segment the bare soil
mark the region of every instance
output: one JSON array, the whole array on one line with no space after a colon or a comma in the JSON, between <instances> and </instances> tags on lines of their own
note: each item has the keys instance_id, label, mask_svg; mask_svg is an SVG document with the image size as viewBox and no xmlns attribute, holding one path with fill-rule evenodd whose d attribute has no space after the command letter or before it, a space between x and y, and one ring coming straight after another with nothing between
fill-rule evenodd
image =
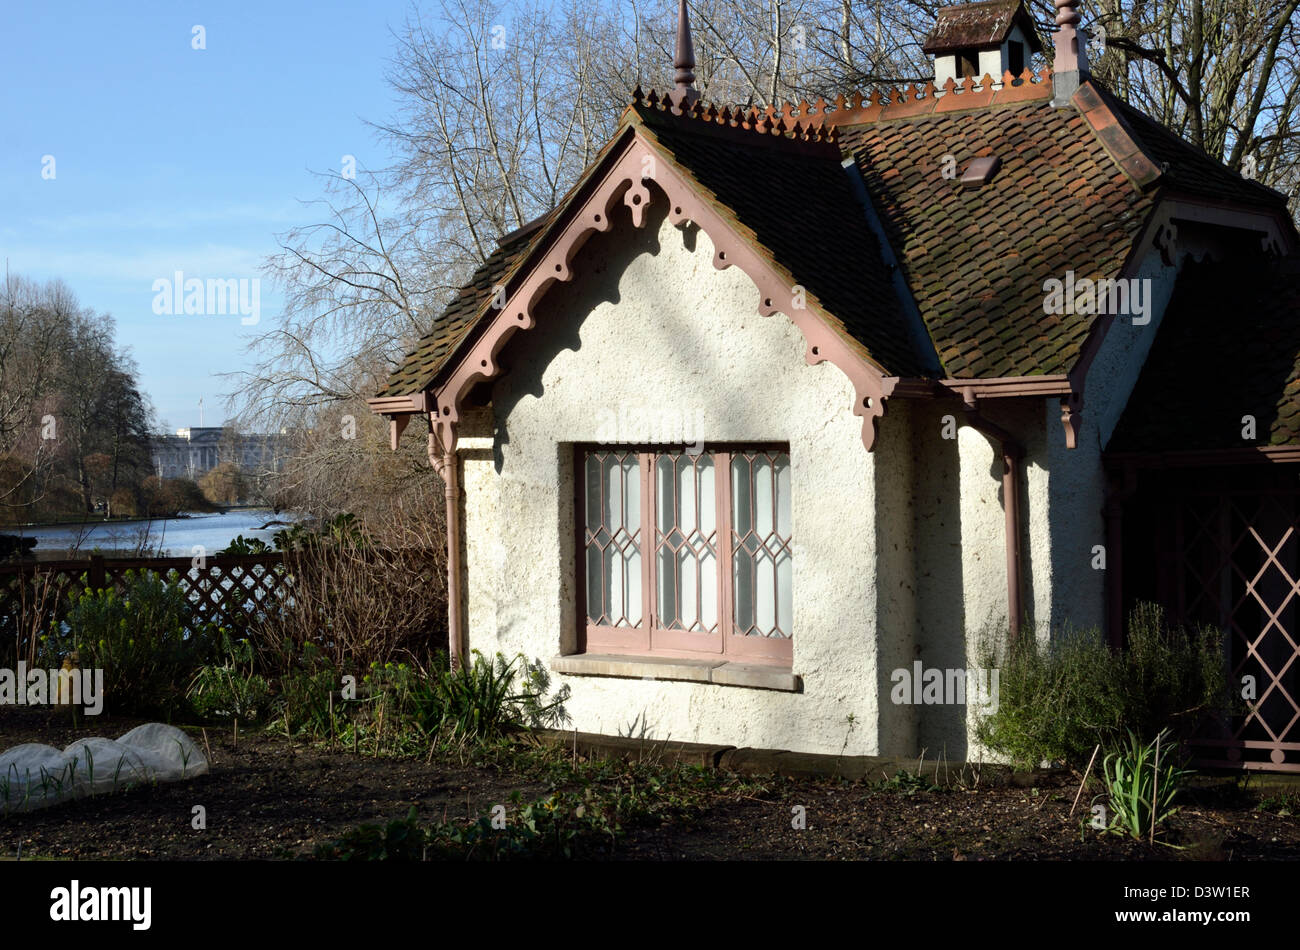
<instances>
[{"instance_id":1,"label":"bare soil","mask_svg":"<svg viewBox=\"0 0 1300 950\"><path fill-rule=\"evenodd\" d=\"M1078 782L1060 775L1031 788L983 787L907 792L859 782L761 779L727 785L698 798L688 815L629 827L611 850L591 855L627 860L1217 860L1300 859L1300 794L1240 792L1221 780L1189 789L1182 812L1172 820L1167 845L1152 845L1080 828L1089 806L1087 792L1073 818L1069 814ZM186 782L146 787L0 818L0 858L29 858L126 859L286 859L309 856L315 847L363 823L403 818L413 805L423 821L479 817L517 791L528 801L551 791L541 779L521 771L410 758L375 757L295 743L264 733L241 732L237 740L229 727L206 730L212 761L209 773ZM77 730L63 717L13 708L0 710L0 750L28 741L63 747L79 735L120 735L136 723L105 720ZM206 830L195 830L191 824L196 804L206 809ZM796 808L802 808L806 827L795 829Z\"/></svg>"}]
</instances>

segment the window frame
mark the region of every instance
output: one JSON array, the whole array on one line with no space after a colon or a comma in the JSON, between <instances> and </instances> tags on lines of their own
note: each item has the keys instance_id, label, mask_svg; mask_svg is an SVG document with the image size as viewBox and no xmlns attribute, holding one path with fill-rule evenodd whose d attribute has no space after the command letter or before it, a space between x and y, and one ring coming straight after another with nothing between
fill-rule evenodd
<instances>
[{"instance_id":1,"label":"window frame","mask_svg":"<svg viewBox=\"0 0 1300 950\"><path fill-rule=\"evenodd\" d=\"M716 521L717 594L718 616L715 633L702 633L670 628L659 624L657 591L658 553L658 502L654 468L659 456L685 453L685 448L677 445L578 443L573 444L575 569L579 653L631 655L743 662L788 668L792 666L794 630L784 637L735 634L734 569L731 466L734 455L747 452L791 455L788 443L718 443L703 443L702 452L713 456ZM617 453L637 457L640 488L641 619L635 627L604 626L590 623L587 584L587 491L586 460L590 453ZM794 543L793 509L788 543Z\"/></svg>"}]
</instances>

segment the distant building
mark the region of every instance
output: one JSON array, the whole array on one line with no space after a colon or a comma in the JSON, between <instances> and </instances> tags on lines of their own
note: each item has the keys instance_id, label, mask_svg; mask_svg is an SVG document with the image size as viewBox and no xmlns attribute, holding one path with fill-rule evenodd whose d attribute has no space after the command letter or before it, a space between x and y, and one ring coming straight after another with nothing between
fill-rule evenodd
<instances>
[{"instance_id":1,"label":"distant building","mask_svg":"<svg viewBox=\"0 0 1300 950\"><path fill-rule=\"evenodd\" d=\"M154 473L160 478L185 478L194 480L225 462L234 462L241 471L253 475L280 470L288 447L287 437L283 434L227 434L225 427L192 427L178 429L175 435L157 435L151 441L151 457Z\"/></svg>"}]
</instances>

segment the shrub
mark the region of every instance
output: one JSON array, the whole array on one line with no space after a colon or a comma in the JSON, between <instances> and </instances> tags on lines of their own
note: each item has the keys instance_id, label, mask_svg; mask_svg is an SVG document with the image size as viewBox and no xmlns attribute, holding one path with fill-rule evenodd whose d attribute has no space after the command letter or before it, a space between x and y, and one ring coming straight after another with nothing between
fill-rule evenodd
<instances>
[{"instance_id":1,"label":"shrub","mask_svg":"<svg viewBox=\"0 0 1300 950\"><path fill-rule=\"evenodd\" d=\"M427 552L391 552L368 548L345 539L332 546L316 545L286 553L285 570L292 575L291 594L260 617L255 638L267 671L285 671L309 643L338 671L360 673L375 663L406 661L421 667L427 665L435 651L446 646L446 602L444 593L429 580L432 562Z\"/></svg>"},{"instance_id":2,"label":"shrub","mask_svg":"<svg viewBox=\"0 0 1300 950\"><path fill-rule=\"evenodd\" d=\"M247 489L243 474L234 462L223 462L207 472L199 478L197 484L205 499L214 505L235 505L245 496Z\"/></svg>"},{"instance_id":3,"label":"shrub","mask_svg":"<svg viewBox=\"0 0 1300 950\"><path fill-rule=\"evenodd\" d=\"M54 572L35 571L13 576L7 591L8 599L0 613L0 667L12 669L20 659L31 668L38 663L58 665L62 657L57 651L57 643L50 646L48 632L66 613L69 595L68 585Z\"/></svg>"},{"instance_id":4,"label":"shrub","mask_svg":"<svg viewBox=\"0 0 1300 950\"><path fill-rule=\"evenodd\" d=\"M567 686L548 699L549 679L539 674L520 656L508 662L500 653L491 661L476 652L474 663L452 671L444 654L436 654L428 671L401 662L372 663L353 696L341 691L342 674L309 643L288 672L280 677L275 715L283 718L290 733L357 744L364 738L376 747L398 752L425 751L432 745L446 749L487 748L518 727L564 722Z\"/></svg>"},{"instance_id":5,"label":"shrub","mask_svg":"<svg viewBox=\"0 0 1300 950\"><path fill-rule=\"evenodd\" d=\"M66 631L54 634L48 645L61 656L77 651L82 667L104 669L105 708L115 714L171 716L184 707L186 687L197 669L210 656L218 631L214 626L195 619L192 606L174 573L166 581L154 572L126 572L124 591L86 589L74 598L66 619Z\"/></svg>"},{"instance_id":6,"label":"shrub","mask_svg":"<svg viewBox=\"0 0 1300 950\"><path fill-rule=\"evenodd\" d=\"M341 676L313 645L307 644L285 673L278 679L279 691L275 704L277 716L283 719L289 734L302 733L318 738L334 735L336 716L331 715L331 694L339 688Z\"/></svg>"},{"instance_id":7,"label":"shrub","mask_svg":"<svg viewBox=\"0 0 1300 950\"><path fill-rule=\"evenodd\" d=\"M160 479L156 476L149 476L142 484L142 494L146 511L150 515L156 517L173 517L184 512L208 512L218 510L205 496L194 481L183 478Z\"/></svg>"},{"instance_id":8,"label":"shrub","mask_svg":"<svg viewBox=\"0 0 1300 950\"><path fill-rule=\"evenodd\" d=\"M276 550L287 552L317 551L335 549L370 549L376 546L360 521L352 513L340 513L331 518L297 522L273 535L273 542Z\"/></svg>"},{"instance_id":9,"label":"shrub","mask_svg":"<svg viewBox=\"0 0 1300 950\"><path fill-rule=\"evenodd\" d=\"M230 542L226 548L218 551L218 555L257 555L271 553L274 549L263 540L255 538L246 538L242 535L238 535Z\"/></svg>"},{"instance_id":10,"label":"shrub","mask_svg":"<svg viewBox=\"0 0 1300 950\"><path fill-rule=\"evenodd\" d=\"M120 487L112 493L109 504L110 512L114 517L134 517L140 514L140 502L136 489L129 487Z\"/></svg>"},{"instance_id":11,"label":"shrub","mask_svg":"<svg viewBox=\"0 0 1300 950\"><path fill-rule=\"evenodd\" d=\"M475 650L474 661L431 679L432 694L428 708L436 719L431 718L427 724L456 736L489 739L500 735L507 729L525 724L531 715L535 718L554 707L560 700L543 707L543 696L526 688L516 692L515 682L518 672L516 665L522 657L507 661L500 653L491 661Z\"/></svg>"},{"instance_id":12,"label":"shrub","mask_svg":"<svg viewBox=\"0 0 1300 950\"><path fill-rule=\"evenodd\" d=\"M435 658L431 671L423 672L405 663L373 663L362 681L367 709L358 711L378 729L386 729L390 740L410 739L417 744L426 744L440 729L443 717L443 707L436 684L448 669L444 653Z\"/></svg>"},{"instance_id":13,"label":"shrub","mask_svg":"<svg viewBox=\"0 0 1300 950\"><path fill-rule=\"evenodd\" d=\"M1059 761L1082 767L1099 744L1106 748L1117 748L1129 730L1146 742L1168 725L1173 741L1187 737L1206 716L1227 711L1229 702L1221 636L1214 630L1185 631L1167 626L1159 607L1141 604L1130 617L1126 649L1113 652L1097 631L1075 632L1041 644L1028 630L1012 647L1001 651L986 644L983 664L1001 667L998 709L978 722L977 735L985 746L1010 758L1017 765L1033 767L1044 761Z\"/></svg>"},{"instance_id":14,"label":"shrub","mask_svg":"<svg viewBox=\"0 0 1300 950\"><path fill-rule=\"evenodd\" d=\"M228 629L221 631L221 647L222 663L203 666L193 681L187 695L194 711L202 717L226 720L238 719L248 722L263 718L269 710L271 691L269 684L265 678L252 671L254 652L247 639L233 639Z\"/></svg>"}]
</instances>

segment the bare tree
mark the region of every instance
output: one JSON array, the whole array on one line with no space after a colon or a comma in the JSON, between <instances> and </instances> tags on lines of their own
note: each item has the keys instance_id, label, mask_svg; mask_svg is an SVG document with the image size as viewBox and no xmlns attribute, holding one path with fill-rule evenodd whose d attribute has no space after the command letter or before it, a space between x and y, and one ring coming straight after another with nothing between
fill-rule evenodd
<instances>
[{"instance_id":1,"label":"bare tree","mask_svg":"<svg viewBox=\"0 0 1300 950\"><path fill-rule=\"evenodd\" d=\"M6 274L3 299L0 303L0 461L5 466L0 474L0 505L30 504L43 470L53 461L48 438L44 438L42 419L54 393L54 378L58 355L67 337L65 324L72 296L65 286L57 283L42 286L20 276Z\"/></svg>"},{"instance_id":2,"label":"bare tree","mask_svg":"<svg viewBox=\"0 0 1300 950\"><path fill-rule=\"evenodd\" d=\"M1216 158L1289 194L1294 204L1299 195L1296 169L1300 162L1300 130L1295 127L1300 100L1300 35L1295 19L1300 0L1108 0L1090 27L1103 43L1093 43L1094 71L1124 98Z\"/></svg>"},{"instance_id":3,"label":"bare tree","mask_svg":"<svg viewBox=\"0 0 1300 950\"><path fill-rule=\"evenodd\" d=\"M8 516L34 515L50 491L60 492L60 510L91 510L97 491L108 503L119 484L138 484L144 474L151 409L137 386L137 370L128 353L115 348L113 319L82 307L67 286L57 280L43 285L8 275L0 308L0 505Z\"/></svg>"}]
</instances>

